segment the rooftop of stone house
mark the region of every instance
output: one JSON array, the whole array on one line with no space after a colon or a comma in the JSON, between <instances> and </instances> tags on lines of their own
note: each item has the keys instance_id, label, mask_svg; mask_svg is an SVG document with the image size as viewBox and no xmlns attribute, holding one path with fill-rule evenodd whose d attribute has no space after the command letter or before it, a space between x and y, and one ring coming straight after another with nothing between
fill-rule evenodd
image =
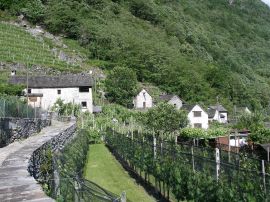
<instances>
[{"instance_id":1,"label":"rooftop of stone house","mask_svg":"<svg viewBox=\"0 0 270 202\"><path fill-rule=\"evenodd\" d=\"M94 82L92 77L88 75L78 74L66 74L68 75L52 76L29 76L28 81L28 87L31 88L58 88L77 87L92 87ZM27 77L25 76L11 76L9 80L9 83L14 84L18 84L27 85Z\"/></svg>"}]
</instances>

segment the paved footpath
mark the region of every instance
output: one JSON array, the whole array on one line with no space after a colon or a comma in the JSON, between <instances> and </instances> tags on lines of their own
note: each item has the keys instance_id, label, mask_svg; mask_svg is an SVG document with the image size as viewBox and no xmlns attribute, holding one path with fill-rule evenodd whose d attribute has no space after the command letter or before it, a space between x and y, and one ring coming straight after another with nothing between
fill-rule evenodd
<instances>
[{"instance_id":1,"label":"paved footpath","mask_svg":"<svg viewBox=\"0 0 270 202\"><path fill-rule=\"evenodd\" d=\"M40 133L27 139L20 141L15 142L3 148L0 148L0 202L19 202L23 201L40 202L50 202L54 201L43 192L41 187L33 177L31 177L27 170L28 166L32 153L46 142L60 133L75 123L69 123L53 122L52 126L47 127L43 129Z\"/></svg>"}]
</instances>

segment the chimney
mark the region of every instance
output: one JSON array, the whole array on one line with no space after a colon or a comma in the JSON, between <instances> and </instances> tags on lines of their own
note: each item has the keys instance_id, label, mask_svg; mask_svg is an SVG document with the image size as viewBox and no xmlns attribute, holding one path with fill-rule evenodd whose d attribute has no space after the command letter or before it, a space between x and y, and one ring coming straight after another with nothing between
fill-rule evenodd
<instances>
[{"instance_id":1,"label":"chimney","mask_svg":"<svg viewBox=\"0 0 270 202\"><path fill-rule=\"evenodd\" d=\"M15 76L16 74L16 70L12 70L11 72L11 76Z\"/></svg>"}]
</instances>

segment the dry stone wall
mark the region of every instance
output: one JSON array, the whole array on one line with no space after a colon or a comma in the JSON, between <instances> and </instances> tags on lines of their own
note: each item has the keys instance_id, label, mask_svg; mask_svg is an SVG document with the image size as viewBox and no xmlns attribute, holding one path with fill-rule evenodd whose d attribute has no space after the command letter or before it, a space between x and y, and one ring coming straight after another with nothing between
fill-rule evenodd
<instances>
[{"instance_id":1,"label":"dry stone wall","mask_svg":"<svg viewBox=\"0 0 270 202\"><path fill-rule=\"evenodd\" d=\"M0 118L0 148L5 146L15 141L16 140L24 139L29 137L41 131L41 129L47 126L51 125L51 120L45 119L46 120L40 119L28 119L8 118Z\"/></svg>"}]
</instances>

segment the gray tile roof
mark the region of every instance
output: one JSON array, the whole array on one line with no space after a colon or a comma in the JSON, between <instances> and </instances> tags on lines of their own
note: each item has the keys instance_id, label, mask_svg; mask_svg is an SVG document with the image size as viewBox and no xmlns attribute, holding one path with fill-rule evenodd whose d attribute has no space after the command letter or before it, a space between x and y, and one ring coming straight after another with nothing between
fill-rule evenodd
<instances>
[{"instance_id":1,"label":"gray tile roof","mask_svg":"<svg viewBox=\"0 0 270 202\"><path fill-rule=\"evenodd\" d=\"M161 95L159 96L160 100L167 101L171 100L175 95L171 94L164 94L166 95Z\"/></svg>"},{"instance_id":2,"label":"gray tile roof","mask_svg":"<svg viewBox=\"0 0 270 202\"><path fill-rule=\"evenodd\" d=\"M215 115L216 109L209 108L207 111L208 115L209 118L213 118Z\"/></svg>"},{"instance_id":3,"label":"gray tile roof","mask_svg":"<svg viewBox=\"0 0 270 202\"><path fill-rule=\"evenodd\" d=\"M213 105L215 106L210 106L209 109L219 110L217 111L221 112L227 112L227 110L221 105Z\"/></svg>"},{"instance_id":4,"label":"gray tile roof","mask_svg":"<svg viewBox=\"0 0 270 202\"><path fill-rule=\"evenodd\" d=\"M189 112L197 105L193 105L185 104L182 106L182 109L188 111Z\"/></svg>"},{"instance_id":5,"label":"gray tile roof","mask_svg":"<svg viewBox=\"0 0 270 202\"><path fill-rule=\"evenodd\" d=\"M58 88L77 87L89 87L93 86L93 78L88 75L78 74L67 74L69 75L53 76L30 76L28 79L29 88ZM14 84L20 84L27 85L27 80L26 76L11 76L9 82L9 83Z\"/></svg>"}]
</instances>

